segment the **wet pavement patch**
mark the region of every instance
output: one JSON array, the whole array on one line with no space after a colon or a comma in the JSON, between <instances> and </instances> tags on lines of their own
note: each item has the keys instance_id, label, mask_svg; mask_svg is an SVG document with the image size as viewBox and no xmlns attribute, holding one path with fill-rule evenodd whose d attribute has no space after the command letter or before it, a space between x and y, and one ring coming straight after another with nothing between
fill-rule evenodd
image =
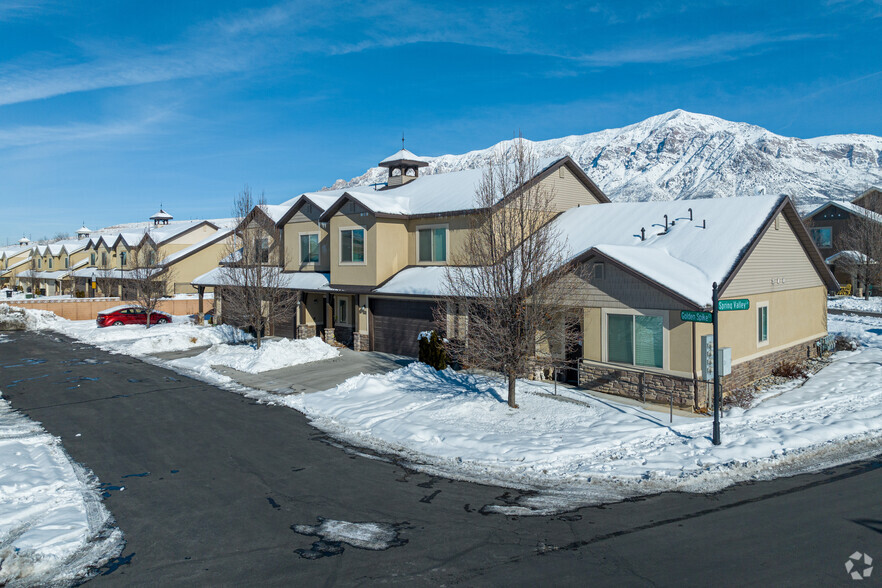
<instances>
[{"instance_id":1,"label":"wet pavement patch","mask_svg":"<svg viewBox=\"0 0 882 588\"><path fill-rule=\"evenodd\" d=\"M91 358L86 358L82 359L77 359L65 360L60 363L73 366L86 365L96 365L105 364L109 362L105 360L99 360Z\"/></svg>"},{"instance_id":2,"label":"wet pavement patch","mask_svg":"<svg viewBox=\"0 0 882 588\"><path fill-rule=\"evenodd\" d=\"M150 472L145 472L141 473L124 475L120 478L126 479L124 478L130 478L137 477L141 478L142 477L146 477L150 475Z\"/></svg>"},{"instance_id":3,"label":"wet pavement patch","mask_svg":"<svg viewBox=\"0 0 882 588\"><path fill-rule=\"evenodd\" d=\"M282 508L281 507L272 497L266 497L266 499L273 508L278 510Z\"/></svg>"},{"instance_id":4,"label":"wet pavement patch","mask_svg":"<svg viewBox=\"0 0 882 588\"><path fill-rule=\"evenodd\" d=\"M316 559L341 554L344 550L343 544L360 549L380 551L404 545L409 541L400 537L400 530L411 528L408 522L394 523L360 522L352 522L335 520L318 517L318 525L292 525L291 528L294 532L302 535L319 537L320 540L313 543L310 549L298 549L294 552L306 559Z\"/></svg>"},{"instance_id":5,"label":"wet pavement patch","mask_svg":"<svg viewBox=\"0 0 882 588\"><path fill-rule=\"evenodd\" d=\"M43 359L31 358L23 358L20 363L12 364L7 364L2 366L3 368L7 368L26 367L46 363L47 360Z\"/></svg>"},{"instance_id":6,"label":"wet pavement patch","mask_svg":"<svg viewBox=\"0 0 882 588\"><path fill-rule=\"evenodd\" d=\"M114 485L107 483L101 483L98 488L103 498L108 498L111 496L110 491L117 491L121 492L125 490L125 486Z\"/></svg>"},{"instance_id":7,"label":"wet pavement patch","mask_svg":"<svg viewBox=\"0 0 882 588\"><path fill-rule=\"evenodd\" d=\"M106 576L116 571L120 567L124 565L130 565L135 554L134 552L129 555L113 558L101 567L98 570L99 575Z\"/></svg>"}]
</instances>

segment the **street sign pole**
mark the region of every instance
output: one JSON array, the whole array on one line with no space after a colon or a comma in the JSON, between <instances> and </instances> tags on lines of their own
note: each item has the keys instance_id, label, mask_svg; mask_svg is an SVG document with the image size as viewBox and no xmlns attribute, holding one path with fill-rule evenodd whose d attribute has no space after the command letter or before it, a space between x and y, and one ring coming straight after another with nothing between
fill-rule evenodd
<instances>
[{"instance_id":1,"label":"street sign pole","mask_svg":"<svg viewBox=\"0 0 882 588\"><path fill-rule=\"evenodd\" d=\"M718 284L714 281L712 298L713 302L713 358L714 380L713 385L714 389L713 400L714 404L713 408L714 412L713 431L712 441L713 445L721 445L720 432L720 415L721 393L720 383L719 348L718 320L719 312L718 308L719 302Z\"/></svg>"}]
</instances>

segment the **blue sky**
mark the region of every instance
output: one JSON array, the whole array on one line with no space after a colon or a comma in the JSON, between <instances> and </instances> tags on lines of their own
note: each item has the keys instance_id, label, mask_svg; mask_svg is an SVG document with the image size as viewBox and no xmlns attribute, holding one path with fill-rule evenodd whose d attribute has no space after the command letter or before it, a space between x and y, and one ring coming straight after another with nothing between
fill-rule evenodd
<instances>
[{"instance_id":1,"label":"blue sky","mask_svg":"<svg viewBox=\"0 0 882 588\"><path fill-rule=\"evenodd\" d=\"M882 0L775 1L581 2L346 2L103 1L0 0L0 203L0 243L76 230L82 221L93 227L145 219L161 205L181 219L229 216L233 196L247 183L272 203L358 175L398 148L404 131L408 148L422 155L459 153L488 146L521 130L527 138L538 140L622 126L677 108L753 123L784 135L804 137L843 133L882 134L882 44Z\"/></svg>"}]
</instances>

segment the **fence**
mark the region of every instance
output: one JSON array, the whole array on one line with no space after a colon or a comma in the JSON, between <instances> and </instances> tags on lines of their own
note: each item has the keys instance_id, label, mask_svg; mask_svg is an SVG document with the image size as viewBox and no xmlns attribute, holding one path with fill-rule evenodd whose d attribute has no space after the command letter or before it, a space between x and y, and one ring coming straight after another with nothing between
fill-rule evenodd
<instances>
[{"instance_id":1,"label":"fence","mask_svg":"<svg viewBox=\"0 0 882 588\"><path fill-rule=\"evenodd\" d=\"M44 300L38 299L17 299L8 301L9 305L38 310L44 310L52 312L61 317L72 320L84 320L95 319L98 312L120 305L136 303L126 301L122 301L118 298L106 297L107 298L65 299ZM198 298L190 299L166 299L159 302L157 309L173 315L188 315L198 313Z\"/></svg>"}]
</instances>

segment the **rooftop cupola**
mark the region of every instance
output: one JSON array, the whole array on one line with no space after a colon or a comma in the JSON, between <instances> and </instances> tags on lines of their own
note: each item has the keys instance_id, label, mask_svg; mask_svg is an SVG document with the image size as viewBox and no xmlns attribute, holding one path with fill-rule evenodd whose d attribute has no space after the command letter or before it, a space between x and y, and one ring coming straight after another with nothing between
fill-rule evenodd
<instances>
[{"instance_id":1,"label":"rooftop cupola","mask_svg":"<svg viewBox=\"0 0 882 588\"><path fill-rule=\"evenodd\" d=\"M387 168L389 172L387 183L388 187L396 187L407 183L419 177L419 168L428 166L428 163L422 158L416 155L403 147L401 150L381 161L378 166Z\"/></svg>"},{"instance_id":2,"label":"rooftop cupola","mask_svg":"<svg viewBox=\"0 0 882 588\"><path fill-rule=\"evenodd\" d=\"M31 241L26 237L24 236L18 241L19 245L24 247L29 245Z\"/></svg>"},{"instance_id":3,"label":"rooftop cupola","mask_svg":"<svg viewBox=\"0 0 882 588\"><path fill-rule=\"evenodd\" d=\"M78 229L76 233L78 239L85 239L89 237L91 232L90 228L89 230L84 224L80 229Z\"/></svg>"},{"instance_id":4,"label":"rooftop cupola","mask_svg":"<svg viewBox=\"0 0 882 588\"><path fill-rule=\"evenodd\" d=\"M154 226L163 225L167 225L173 219L172 215L166 212L160 207L160 210L149 218L154 222Z\"/></svg>"}]
</instances>

